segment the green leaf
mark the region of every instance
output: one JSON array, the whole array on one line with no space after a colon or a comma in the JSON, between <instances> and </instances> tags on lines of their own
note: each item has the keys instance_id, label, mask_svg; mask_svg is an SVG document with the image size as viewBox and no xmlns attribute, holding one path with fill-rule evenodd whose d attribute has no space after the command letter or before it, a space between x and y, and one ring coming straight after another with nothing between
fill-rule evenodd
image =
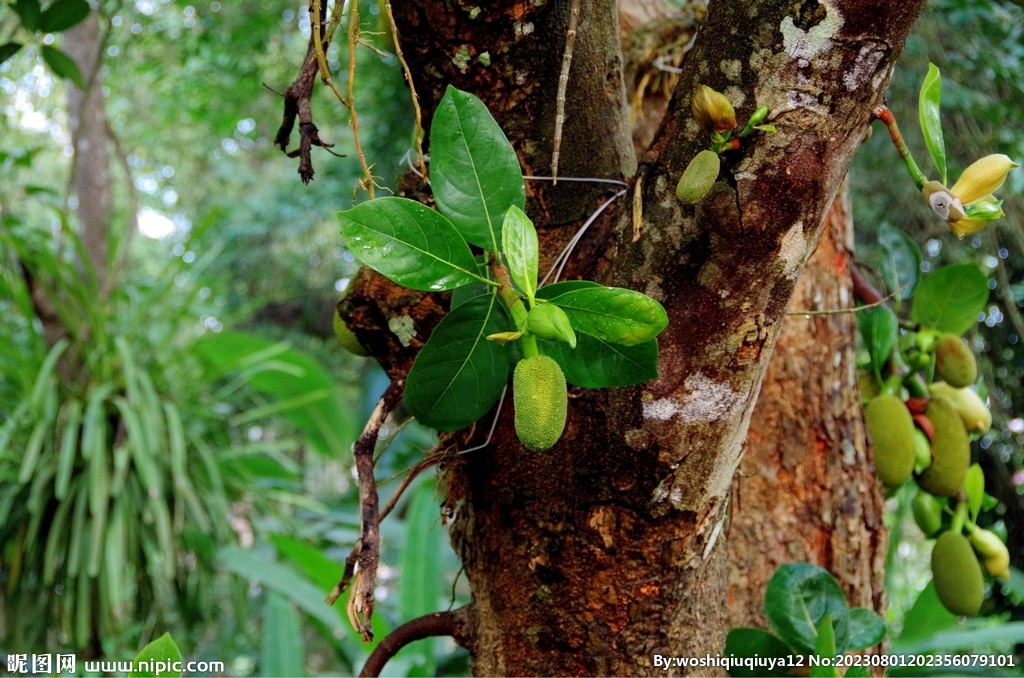
<instances>
[{"instance_id":1,"label":"green leaf","mask_svg":"<svg viewBox=\"0 0 1024 678\"><path fill-rule=\"evenodd\" d=\"M473 282L471 284L457 288L452 293L450 306L450 310L453 310L464 303L478 296L486 294L490 294L490 288L485 284L481 282Z\"/></svg>"},{"instance_id":2,"label":"green leaf","mask_svg":"<svg viewBox=\"0 0 1024 678\"><path fill-rule=\"evenodd\" d=\"M847 669L845 675L844 673L845 678L870 678L870 668L866 665L852 665Z\"/></svg>"},{"instance_id":3,"label":"green leaf","mask_svg":"<svg viewBox=\"0 0 1024 678\"><path fill-rule=\"evenodd\" d=\"M870 354L872 367L878 381L882 382L881 371L891 356L898 339L898 320L894 312L886 306L882 305L868 309L857 314L859 329Z\"/></svg>"},{"instance_id":4,"label":"green leaf","mask_svg":"<svg viewBox=\"0 0 1024 678\"><path fill-rule=\"evenodd\" d=\"M624 346L579 333L575 350L563 342L537 341L540 352L552 358L559 364L568 383L585 388L593 389L626 386L643 383L658 377L658 345L656 339L632 346Z\"/></svg>"},{"instance_id":5,"label":"green leaf","mask_svg":"<svg viewBox=\"0 0 1024 678\"><path fill-rule=\"evenodd\" d=\"M399 592L401 617L403 622L438 611L443 579L440 562L443 531L440 526L440 511L436 496L436 486L433 481L423 483L417 488L410 501L406 520L406 534L403 550ZM426 675L433 675L435 639L426 639L413 644L408 654L419 654L428 670Z\"/></svg>"},{"instance_id":6,"label":"green leaf","mask_svg":"<svg viewBox=\"0 0 1024 678\"><path fill-rule=\"evenodd\" d=\"M163 635L146 645L133 661L136 669L129 673L129 678L154 678L158 676L178 678L182 675L181 666L182 657L179 649L169 634L165 632ZM171 668L170 664L178 663L179 668L175 670ZM140 670L139 668L142 662L147 664Z\"/></svg>"},{"instance_id":7,"label":"green leaf","mask_svg":"<svg viewBox=\"0 0 1024 678\"><path fill-rule=\"evenodd\" d=\"M978 463L971 465L966 476L963 487L964 491L967 496L970 515L972 521L976 520L981 508L985 494L984 490L985 482L984 472Z\"/></svg>"},{"instance_id":8,"label":"green leaf","mask_svg":"<svg viewBox=\"0 0 1024 678\"><path fill-rule=\"evenodd\" d=\"M295 608L281 595L272 591L267 596L263 612L263 640L260 664L260 674L266 676L277 676L288 677L305 675L304 650L301 622Z\"/></svg>"},{"instance_id":9,"label":"green leaf","mask_svg":"<svg viewBox=\"0 0 1024 678\"><path fill-rule=\"evenodd\" d=\"M848 649L855 650L870 648L882 641L886 634L886 628L883 620L877 613L867 608L857 607L850 610L849 617L849 640Z\"/></svg>"},{"instance_id":10,"label":"green leaf","mask_svg":"<svg viewBox=\"0 0 1024 678\"><path fill-rule=\"evenodd\" d=\"M765 615L778 634L795 649L802 652L813 652L816 646L818 632L817 628L826 614L831 613L837 650L842 653L847 648L849 636L848 609L843 592L831 574L819 566L807 563L791 563L780 565L767 586L765 597Z\"/></svg>"},{"instance_id":11,"label":"green leaf","mask_svg":"<svg viewBox=\"0 0 1024 678\"><path fill-rule=\"evenodd\" d=\"M824 660L834 660L836 653L835 635L830 611L822 619L817 628L817 636L815 648L815 655ZM810 666L810 677L831 678L839 675L835 667L822 662L818 666Z\"/></svg>"},{"instance_id":12,"label":"green leaf","mask_svg":"<svg viewBox=\"0 0 1024 678\"><path fill-rule=\"evenodd\" d=\"M21 22L26 31L33 32L38 31L40 26L42 13L39 0L17 0L11 6L21 19Z\"/></svg>"},{"instance_id":13,"label":"green leaf","mask_svg":"<svg viewBox=\"0 0 1024 678\"><path fill-rule=\"evenodd\" d=\"M989 292L987 277L976 264L967 263L944 267L923 278L915 295L912 308L912 320L925 328L962 335L976 323L988 300Z\"/></svg>"},{"instance_id":14,"label":"green leaf","mask_svg":"<svg viewBox=\"0 0 1024 678\"><path fill-rule=\"evenodd\" d=\"M757 628L735 628L728 633L724 652L725 656L740 658L758 658L762 664L764 659L776 659L785 660L793 651L781 640L767 631ZM750 668L743 666L733 666L728 669L729 675L734 677L787 676L791 675L784 661L771 668L759 665Z\"/></svg>"},{"instance_id":15,"label":"green leaf","mask_svg":"<svg viewBox=\"0 0 1024 678\"><path fill-rule=\"evenodd\" d=\"M444 431L455 431L465 427L482 417L497 401L508 380L509 360L509 346L486 340L487 335L513 330L497 295L489 294L468 301L453 310L442 320L420 352L408 376L405 393L405 402L411 413L424 425Z\"/></svg>"},{"instance_id":16,"label":"green leaf","mask_svg":"<svg viewBox=\"0 0 1024 678\"><path fill-rule=\"evenodd\" d=\"M920 276L921 254L915 242L901 230L894 228L888 224L882 224L879 230L879 243L883 251L882 274L889 291L894 294L899 292L899 298L905 300L912 297L917 288Z\"/></svg>"},{"instance_id":17,"label":"green leaf","mask_svg":"<svg viewBox=\"0 0 1024 678\"><path fill-rule=\"evenodd\" d=\"M522 210L514 205L507 210L504 220L502 231L502 247L508 266L511 279L533 304L537 287L539 249L537 233L532 223Z\"/></svg>"},{"instance_id":18,"label":"green leaf","mask_svg":"<svg viewBox=\"0 0 1024 678\"><path fill-rule=\"evenodd\" d=\"M911 655L926 653L957 653L968 652L974 654L986 654L994 650L1001 654L1009 654L1015 645L1024 643L1024 622L1009 622L976 628L956 628L956 624L951 628L924 637L912 644L894 645L890 652L896 655L904 654Z\"/></svg>"},{"instance_id":19,"label":"green leaf","mask_svg":"<svg viewBox=\"0 0 1024 678\"><path fill-rule=\"evenodd\" d=\"M85 87L83 78L78 66L73 59L59 49L44 44L41 48L41 52L44 62L53 70L55 74L65 79L71 80L78 88L84 90Z\"/></svg>"},{"instance_id":20,"label":"green leaf","mask_svg":"<svg viewBox=\"0 0 1024 678\"><path fill-rule=\"evenodd\" d=\"M903 631L892 643L892 649L895 653L897 648L904 647L933 635L941 631L955 627L957 623L958 617L946 609L939 600L935 591L934 584L931 580L918 596L916 600L904 617Z\"/></svg>"},{"instance_id":21,"label":"green leaf","mask_svg":"<svg viewBox=\"0 0 1024 678\"><path fill-rule=\"evenodd\" d=\"M322 454L341 458L348 455L360 428L351 407L338 390L333 376L313 358L292 348L286 343L276 343L253 334L226 331L206 335L194 343L192 349L209 369L214 379L236 372L240 374L227 388L247 385L278 403L291 405L275 412L303 432L314 448ZM312 393L322 396L314 399L302 399Z\"/></svg>"},{"instance_id":22,"label":"green leaf","mask_svg":"<svg viewBox=\"0 0 1024 678\"><path fill-rule=\"evenodd\" d=\"M435 113L431 128L431 184L439 211L450 219L467 241L485 249L498 250L502 243L501 229L506 211L512 206L524 209L525 193L521 169L514 150L482 101L471 94L460 91L449 85Z\"/></svg>"},{"instance_id":23,"label":"green leaf","mask_svg":"<svg viewBox=\"0 0 1024 678\"><path fill-rule=\"evenodd\" d=\"M57 0L44 11L41 16L40 27L43 32L51 33L64 31L78 24L86 18L90 10L90 6L86 0Z\"/></svg>"},{"instance_id":24,"label":"green leaf","mask_svg":"<svg viewBox=\"0 0 1024 678\"><path fill-rule=\"evenodd\" d=\"M9 59L21 49L22 45L21 43L13 42L9 42L0 46L0 66Z\"/></svg>"},{"instance_id":25,"label":"green leaf","mask_svg":"<svg viewBox=\"0 0 1024 678\"><path fill-rule=\"evenodd\" d=\"M537 292L536 297L540 299L545 299L549 300L562 294L572 291L588 288L601 288L602 286L595 282L583 280L572 280L550 284L540 288Z\"/></svg>"},{"instance_id":26,"label":"green leaf","mask_svg":"<svg viewBox=\"0 0 1024 678\"><path fill-rule=\"evenodd\" d=\"M919 98L919 116L922 132L929 152L941 176L941 182L944 186L947 182L947 173L946 158L940 114L941 82L941 76L938 68L933 64L929 63L929 69L921 88Z\"/></svg>"},{"instance_id":27,"label":"green leaf","mask_svg":"<svg viewBox=\"0 0 1024 678\"><path fill-rule=\"evenodd\" d=\"M384 197L362 203L352 209L338 213L342 235L348 248L356 258L398 284L414 289L432 291L452 289L480 279L474 258L462 236L446 218L437 212L415 201L398 197Z\"/></svg>"},{"instance_id":28,"label":"green leaf","mask_svg":"<svg viewBox=\"0 0 1024 678\"><path fill-rule=\"evenodd\" d=\"M280 594L289 600L305 613L318 620L336 632L345 632L338 612L325 604L323 595L317 587L288 566L262 558L251 551L232 546L219 549L217 556L218 564L223 568L246 579L254 580L264 587Z\"/></svg>"},{"instance_id":29,"label":"green leaf","mask_svg":"<svg viewBox=\"0 0 1024 678\"><path fill-rule=\"evenodd\" d=\"M575 330L610 342L628 345L635 345L654 339L668 324L667 313L658 302L641 293L621 288L589 287L566 292L549 299L550 303L556 304L566 312Z\"/></svg>"}]
</instances>

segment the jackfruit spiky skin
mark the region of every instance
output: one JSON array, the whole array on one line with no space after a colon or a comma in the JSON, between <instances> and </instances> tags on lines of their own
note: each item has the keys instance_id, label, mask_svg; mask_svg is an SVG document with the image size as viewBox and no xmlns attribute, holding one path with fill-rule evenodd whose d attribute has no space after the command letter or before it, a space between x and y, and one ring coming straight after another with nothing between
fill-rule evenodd
<instances>
[{"instance_id":1,"label":"jackfruit spiky skin","mask_svg":"<svg viewBox=\"0 0 1024 678\"><path fill-rule=\"evenodd\" d=\"M884 485L889 488L900 486L913 472L916 456L915 428L911 414L902 401L894 395L881 395L871 400L865 410L865 417L874 452L876 473Z\"/></svg>"},{"instance_id":2,"label":"jackfruit spiky skin","mask_svg":"<svg viewBox=\"0 0 1024 678\"><path fill-rule=\"evenodd\" d=\"M920 490L912 503L912 510L915 522L924 534L929 537L933 536L941 529L943 508L946 502Z\"/></svg>"},{"instance_id":3,"label":"jackfruit spiky skin","mask_svg":"<svg viewBox=\"0 0 1024 678\"><path fill-rule=\"evenodd\" d=\"M567 412L567 394L565 378L559 366L552 358L542 355L535 355L520 361L514 370L513 387L516 434L526 448L536 451L548 449L557 443L564 429Z\"/></svg>"},{"instance_id":4,"label":"jackfruit spiky skin","mask_svg":"<svg viewBox=\"0 0 1024 678\"><path fill-rule=\"evenodd\" d=\"M356 336L348 327L336 309L333 318L333 325L336 337L340 346L347 351L357 356L366 357L370 355L368 351L360 344Z\"/></svg>"},{"instance_id":5,"label":"jackfruit spiky skin","mask_svg":"<svg viewBox=\"0 0 1024 678\"><path fill-rule=\"evenodd\" d=\"M920 488L937 497L948 497L957 493L962 486L970 464L970 449L969 438L961 418L954 405L944 398L932 397L926 409L926 415L934 426L934 438L932 442L933 461L916 479Z\"/></svg>"},{"instance_id":6,"label":"jackfruit spiky skin","mask_svg":"<svg viewBox=\"0 0 1024 678\"><path fill-rule=\"evenodd\" d=\"M980 565L967 538L956 532L947 531L938 538L932 552L931 565L936 593L944 607L952 613L960 615L974 615L979 611L984 598L983 577Z\"/></svg>"},{"instance_id":7,"label":"jackfruit spiky skin","mask_svg":"<svg viewBox=\"0 0 1024 678\"><path fill-rule=\"evenodd\" d=\"M965 342L955 334L947 333L940 337L935 347L936 367L936 372L946 383L955 388L964 388L974 383L977 378L977 364L974 354Z\"/></svg>"}]
</instances>

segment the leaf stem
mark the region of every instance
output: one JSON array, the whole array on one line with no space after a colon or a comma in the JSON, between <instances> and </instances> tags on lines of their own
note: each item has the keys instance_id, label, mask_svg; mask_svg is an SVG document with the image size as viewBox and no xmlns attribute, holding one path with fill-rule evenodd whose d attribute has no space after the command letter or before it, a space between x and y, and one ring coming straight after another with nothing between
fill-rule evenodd
<instances>
[{"instance_id":1,"label":"leaf stem","mask_svg":"<svg viewBox=\"0 0 1024 678\"><path fill-rule=\"evenodd\" d=\"M524 334L520 339L521 344L525 358L529 358L534 356L539 355L539 351L535 335L529 334Z\"/></svg>"},{"instance_id":2,"label":"leaf stem","mask_svg":"<svg viewBox=\"0 0 1024 678\"><path fill-rule=\"evenodd\" d=\"M968 503L961 496L954 515L951 525L950 530L956 534L961 534L967 521Z\"/></svg>"},{"instance_id":3,"label":"leaf stem","mask_svg":"<svg viewBox=\"0 0 1024 678\"><path fill-rule=\"evenodd\" d=\"M920 191L926 185L927 179L923 174L914 160L902 136L892 112L884 105L874 111L875 117L886 125L898 153L903 159L916 186Z\"/></svg>"},{"instance_id":4,"label":"leaf stem","mask_svg":"<svg viewBox=\"0 0 1024 678\"><path fill-rule=\"evenodd\" d=\"M508 272L501 260L497 251L490 252L492 270L498 286L498 292L512 316L512 317L518 331L524 331L528 312L522 299L513 286Z\"/></svg>"}]
</instances>

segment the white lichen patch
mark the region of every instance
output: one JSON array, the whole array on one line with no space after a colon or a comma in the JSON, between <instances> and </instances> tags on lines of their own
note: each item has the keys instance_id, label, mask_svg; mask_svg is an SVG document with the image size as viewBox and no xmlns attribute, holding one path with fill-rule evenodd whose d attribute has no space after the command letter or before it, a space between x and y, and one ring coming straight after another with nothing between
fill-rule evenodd
<instances>
[{"instance_id":1,"label":"white lichen patch","mask_svg":"<svg viewBox=\"0 0 1024 678\"><path fill-rule=\"evenodd\" d=\"M736 110L742 107L746 99L746 95L740 87L736 86L731 86L726 88L724 93Z\"/></svg>"},{"instance_id":2,"label":"white lichen patch","mask_svg":"<svg viewBox=\"0 0 1024 678\"><path fill-rule=\"evenodd\" d=\"M416 332L413 319L406 315L389 318L388 325L391 332L394 333L404 347L408 347L412 338L416 336Z\"/></svg>"},{"instance_id":3,"label":"white lichen patch","mask_svg":"<svg viewBox=\"0 0 1024 678\"><path fill-rule=\"evenodd\" d=\"M786 52L792 59L805 59L809 61L815 57L818 53L831 48L833 38L844 23L842 16L830 2L824 1L822 3L826 10L826 17L806 31L796 26L792 16L785 17L782 21L780 27Z\"/></svg>"},{"instance_id":4,"label":"white lichen patch","mask_svg":"<svg viewBox=\"0 0 1024 678\"><path fill-rule=\"evenodd\" d=\"M783 262L785 275L792 276L802 266L806 252L806 241L802 221L798 221L782 238L779 256Z\"/></svg>"},{"instance_id":5,"label":"white lichen patch","mask_svg":"<svg viewBox=\"0 0 1024 678\"><path fill-rule=\"evenodd\" d=\"M853 92L869 80L873 76L878 65L884 56L884 51L872 42L861 47L853 65L843 76L844 85L848 91Z\"/></svg>"},{"instance_id":6,"label":"white lichen patch","mask_svg":"<svg viewBox=\"0 0 1024 678\"><path fill-rule=\"evenodd\" d=\"M643 403L644 418L659 421L666 421L676 418L683 424L705 421L714 421L732 416L738 406L742 406L742 395L733 390L729 384L712 381L700 371L686 378L681 396L663 398Z\"/></svg>"},{"instance_id":7,"label":"white lichen patch","mask_svg":"<svg viewBox=\"0 0 1024 678\"><path fill-rule=\"evenodd\" d=\"M730 81L737 82L741 82L742 70L742 62L737 59L732 59L730 60L721 60L719 66L719 67L722 72Z\"/></svg>"}]
</instances>

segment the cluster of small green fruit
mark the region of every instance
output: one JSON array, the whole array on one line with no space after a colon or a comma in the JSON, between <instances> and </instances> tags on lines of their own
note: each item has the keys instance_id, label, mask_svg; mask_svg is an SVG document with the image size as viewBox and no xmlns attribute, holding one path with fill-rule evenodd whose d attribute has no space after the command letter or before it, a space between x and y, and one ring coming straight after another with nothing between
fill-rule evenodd
<instances>
[{"instance_id":1,"label":"cluster of small green fruit","mask_svg":"<svg viewBox=\"0 0 1024 678\"><path fill-rule=\"evenodd\" d=\"M894 377L870 400L864 413L874 452L876 473L884 486L892 491L913 476L919 490L913 504L914 519L927 537L937 537L930 563L936 591L942 604L954 614L973 615L980 610L984 597L984 575L1008 578L1009 552L998 535L976 525L978 514L985 505L984 476L979 466L970 464L970 435L986 433L992 422L990 411L972 387L977 379L977 363L969 346L955 333L918 332L906 359L915 372L936 378L926 389L905 400L899 396L899 385L908 383L904 377Z\"/></svg>"}]
</instances>

